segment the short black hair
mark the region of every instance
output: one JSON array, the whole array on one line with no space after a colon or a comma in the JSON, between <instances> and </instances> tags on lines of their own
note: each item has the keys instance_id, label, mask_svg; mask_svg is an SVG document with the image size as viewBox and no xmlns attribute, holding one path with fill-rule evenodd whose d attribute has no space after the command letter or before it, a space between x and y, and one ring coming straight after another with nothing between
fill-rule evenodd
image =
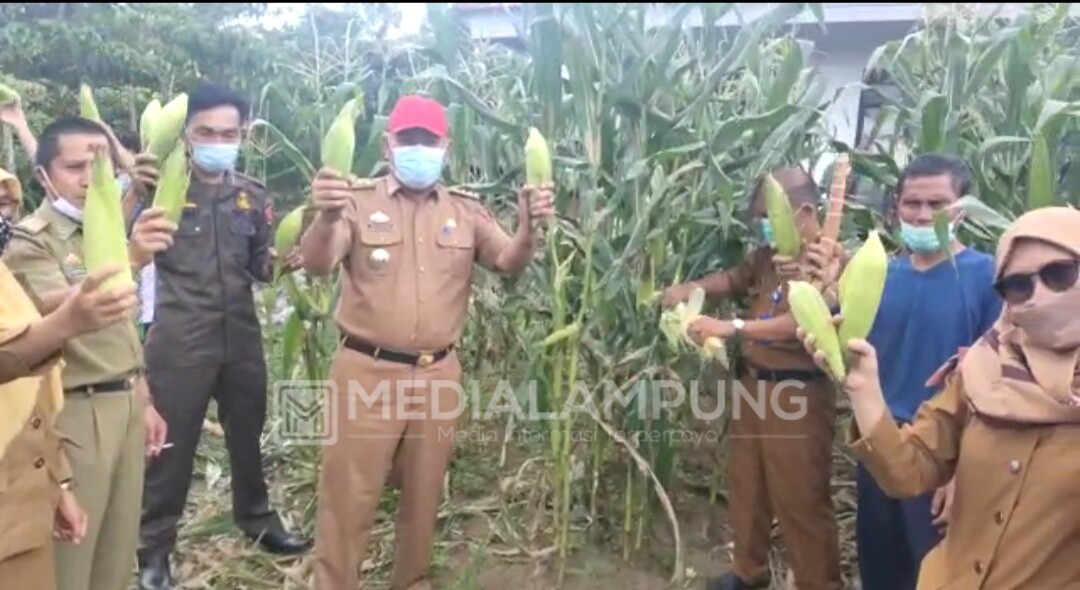
<instances>
[{"instance_id":1,"label":"short black hair","mask_svg":"<svg viewBox=\"0 0 1080 590\"><path fill-rule=\"evenodd\" d=\"M100 135L106 139L114 162L117 157L116 150L111 141L107 132L103 126L96 122L85 118L73 116L65 116L57 119L44 128L38 138L38 146L35 157L35 165L48 170L52 161L57 157L61 137L74 134Z\"/></svg>"},{"instance_id":2,"label":"short black hair","mask_svg":"<svg viewBox=\"0 0 1080 590\"><path fill-rule=\"evenodd\" d=\"M185 124L197 113L222 106L231 106L237 109L242 124L248 120L250 108L248 101L240 94L229 88L218 84L207 82L202 82L189 93L187 113Z\"/></svg>"},{"instance_id":3,"label":"short black hair","mask_svg":"<svg viewBox=\"0 0 1080 590\"><path fill-rule=\"evenodd\" d=\"M934 177L948 174L952 182L952 186L958 198L965 196L970 192L972 184L972 175L971 170L966 161L961 158L948 154L932 153L918 156L904 168L897 182L895 194L897 201L902 194L905 182L909 179Z\"/></svg>"}]
</instances>

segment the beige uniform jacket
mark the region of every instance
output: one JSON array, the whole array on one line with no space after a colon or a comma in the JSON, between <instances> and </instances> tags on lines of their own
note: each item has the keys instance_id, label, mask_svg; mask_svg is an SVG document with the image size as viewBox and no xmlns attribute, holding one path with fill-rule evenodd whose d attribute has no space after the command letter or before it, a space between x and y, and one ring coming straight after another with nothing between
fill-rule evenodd
<instances>
[{"instance_id":1,"label":"beige uniform jacket","mask_svg":"<svg viewBox=\"0 0 1080 590\"><path fill-rule=\"evenodd\" d=\"M365 188L348 220L342 220L352 237L352 247L342 262L343 276L342 294L337 311L337 320L343 332L384 348L415 352L441 350L455 343L461 335L467 311L475 262L489 270L495 270L497 259L511 239L477 198L467 193L438 185L425 200L399 197L393 177L365 180Z\"/></svg>"},{"instance_id":2,"label":"beige uniform jacket","mask_svg":"<svg viewBox=\"0 0 1080 590\"><path fill-rule=\"evenodd\" d=\"M1072 425L1038 426L1004 423L973 414L969 409L958 373L952 374L945 390L922 405L912 424L900 428L886 416L862 439L854 427L849 434L855 452L885 491L894 497L910 497L929 492L947 483L955 472L955 494L946 539L924 559L918 590L1080 589L1080 428Z\"/></svg>"},{"instance_id":3,"label":"beige uniform jacket","mask_svg":"<svg viewBox=\"0 0 1080 590\"><path fill-rule=\"evenodd\" d=\"M64 438L55 428L56 407L53 400L59 399L61 386L58 354L33 367L9 349L10 343L29 330L29 323L4 321L5 325L18 326L0 330L0 386L33 375L41 376L33 409L0 457L0 562L18 554L45 546L50 540L55 508L59 493L59 483L72 477L71 468L61 447ZM6 267L0 263L0 294L7 296L10 289L20 289ZM15 400L0 400L1 409ZM10 418L5 414L0 420Z\"/></svg>"}]
</instances>

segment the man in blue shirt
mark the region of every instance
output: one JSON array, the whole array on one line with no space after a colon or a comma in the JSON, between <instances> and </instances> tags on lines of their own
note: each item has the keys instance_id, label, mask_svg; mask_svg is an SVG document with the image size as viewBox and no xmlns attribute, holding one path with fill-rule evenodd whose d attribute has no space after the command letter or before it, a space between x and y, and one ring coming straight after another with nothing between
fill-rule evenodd
<instances>
[{"instance_id":1,"label":"man in blue shirt","mask_svg":"<svg viewBox=\"0 0 1080 590\"><path fill-rule=\"evenodd\" d=\"M868 340L877 350L885 398L894 419L899 423L910 422L921 404L937 392L925 385L930 376L962 347L970 346L1000 316L1001 304L992 287L994 272L994 256L966 247L955 238L955 226L961 214L957 209L949 210L951 249L955 264L942 252L933 225L933 212L950 207L971 191L971 171L963 160L949 155L931 154L918 157L907 166L898 179L892 213L900 222L905 248L890 260L883 298ZM942 539L938 529L947 523L952 483L932 494L904 500L889 498L860 463L857 467L857 547L862 587L867 590L914 590L922 557Z\"/></svg>"}]
</instances>

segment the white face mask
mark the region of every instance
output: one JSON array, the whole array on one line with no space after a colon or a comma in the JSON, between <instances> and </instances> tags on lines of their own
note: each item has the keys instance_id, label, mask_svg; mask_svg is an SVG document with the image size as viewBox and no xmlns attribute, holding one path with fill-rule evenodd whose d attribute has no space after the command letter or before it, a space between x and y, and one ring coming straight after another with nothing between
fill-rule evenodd
<instances>
[{"instance_id":1,"label":"white face mask","mask_svg":"<svg viewBox=\"0 0 1080 590\"><path fill-rule=\"evenodd\" d=\"M52 206L59 212L65 216L81 224L83 220L83 211L62 197L57 197L52 202Z\"/></svg>"}]
</instances>

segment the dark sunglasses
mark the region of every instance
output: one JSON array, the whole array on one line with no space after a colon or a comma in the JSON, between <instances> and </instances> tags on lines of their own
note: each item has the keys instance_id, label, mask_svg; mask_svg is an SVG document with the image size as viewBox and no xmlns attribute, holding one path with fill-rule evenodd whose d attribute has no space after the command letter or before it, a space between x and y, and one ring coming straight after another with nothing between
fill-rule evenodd
<instances>
[{"instance_id":1,"label":"dark sunglasses","mask_svg":"<svg viewBox=\"0 0 1080 590\"><path fill-rule=\"evenodd\" d=\"M1048 288L1055 293L1060 293L1072 288L1076 285L1080 274L1080 260L1069 260L1049 263L1036 272L1014 274L1003 277L994 284L995 289L1003 300L1010 304L1018 304L1026 302L1033 296L1035 289L1035 276Z\"/></svg>"}]
</instances>

